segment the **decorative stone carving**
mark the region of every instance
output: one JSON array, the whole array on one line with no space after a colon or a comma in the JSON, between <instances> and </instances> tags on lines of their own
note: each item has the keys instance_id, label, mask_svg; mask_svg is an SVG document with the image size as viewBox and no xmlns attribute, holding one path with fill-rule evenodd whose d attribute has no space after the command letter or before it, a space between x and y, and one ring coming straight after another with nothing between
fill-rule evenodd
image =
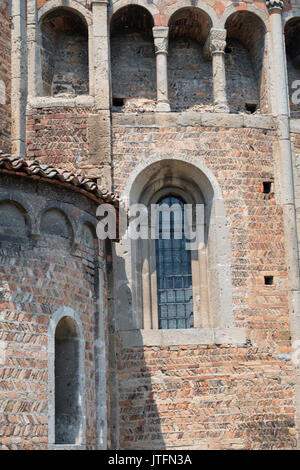
<instances>
[{"instance_id":1,"label":"decorative stone carving","mask_svg":"<svg viewBox=\"0 0 300 470\"><path fill-rule=\"evenodd\" d=\"M168 39L166 38L154 38L155 52L157 54L162 53L167 54L168 52Z\"/></svg>"},{"instance_id":2,"label":"decorative stone carving","mask_svg":"<svg viewBox=\"0 0 300 470\"><path fill-rule=\"evenodd\" d=\"M213 53L223 53L225 49L226 45L226 31L227 30L223 29L212 28L207 38L206 42L204 46L203 53L206 60L210 60Z\"/></svg>"},{"instance_id":3,"label":"decorative stone carving","mask_svg":"<svg viewBox=\"0 0 300 470\"><path fill-rule=\"evenodd\" d=\"M282 0L266 0L266 5L269 11L273 9L277 9L282 10L284 5L284 1Z\"/></svg>"},{"instance_id":4,"label":"decorative stone carving","mask_svg":"<svg viewBox=\"0 0 300 470\"><path fill-rule=\"evenodd\" d=\"M226 45L226 30L224 29L220 29L212 28L210 32L210 43L209 47L211 54L216 53L223 53L225 49Z\"/></svg>"},{"instance_id":5,"label":"decorative stone carving","mask_svg":"<svg viewBox=\"0 0 300 470\"><path fill-rule=\"evenodd\" d=\"M153 27L153 33L155 49L155 53L158 54L162 53L167 55L168 51L168 38L169 28L167 27Z\"/></svg>"}]
</instances>

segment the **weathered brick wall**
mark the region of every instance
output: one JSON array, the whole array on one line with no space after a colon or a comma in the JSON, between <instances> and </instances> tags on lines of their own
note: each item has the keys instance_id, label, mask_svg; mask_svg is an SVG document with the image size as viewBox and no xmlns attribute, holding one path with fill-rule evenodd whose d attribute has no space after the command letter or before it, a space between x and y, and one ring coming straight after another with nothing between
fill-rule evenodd
<instances>
[{"instance_id":1,"label":"weathered brick wall","mask_svg":"<svg viewBox=\"0 0 300 470\"><path fill-rule=\"evenodd\" d=\"M175 38L169 42L168 67L169 98L172 111L181 111L192 108L196 109L201 108L205 109L205 106L211 106L213 103L212 78L212 66L211 61L205 60L203 56L203 49L198 42L190 38Z\"/></svg>"},{"instance_id":2,"label":"weathered brick wall","mask_svg":"<svg viewBox=\"0 0 300 470\"><path fill-rule=\"evenodd\" d=\"M83 109L43 109L31 111L27 116L27 158L38 159L40 163L45 163L50 164L58 168L64 168L68 170L72 170L81 168L81 163L86 161L88 154L87 131L87 123L88 111Z\"/></svg>"},{"instance_id":3,"label":"weathered brick wall","mask_svg":"<svg viewBox=\"0 0 300 470\"><path fill-rule=\"evenodd\" d=\"M47 16L42 25L42 45L41 52L43 88L44 95L55 95L63 93L78 95L89 93L88 52L88 38L87 29L80 18L62 9L58 9L54 14Z\"/></svg>"},{"instance_id":4,"label":"weathered brick wall","mask_svg":"<svg viewBox=\"0 0 300 470\"><path fill-rule=\"evenodd\" d=\"M298 134L291 133L291 140L293 151L293 160L294 180L295 200L296 210L297 226L298 234L300 234L300 135ZM298 239L298 248L300 253L300 239Z\"/></svg>"},{"instance_id":5,"label":"weathered brick wall","mask_svg":"<svg viewBox=\"0 0 300 470\"><path fill-rule=\"evenodd\" d=\"M227 53L225 54L226 86L227 101L232 112L246 111L246 103L256 103L259 108L259 99L258 86L248 50L244 47L242 43L235 39L227 39Z\"/></svg>"},{"instance_id":6,"label":"weathered brick wall","mask_svg":"<svg viewBox=\"0 0 300 470\"><path fill-rule=\"evenodd\" d=\"M144 36L137 32L111 36L111 64L112 86L112 93L114 98L123 98L125 104L125 100L131 100L135 98L143 98L149 100L156 100L156 62L154 48L153 38Z\"/></svg>"},{"instance_id":7,"label":"weathered brick wall","mask_svg":"<svg viewBox=\"0 0 300 470\"><path fill-rule=\"evenodd\" d=\"M1 230L0 251L0 275L1 279L0 306L1 331L0 336L1 352L0 377L0 446L4 449L46 449L48 441L48 382L49 378L48 361L49 354L47 329L53 314L63 307L69 307L79 314L83 326L85 361L83 367L86 383L86 434L87 448L96 448L96 422L95 357L94 352L95 330L95 313L97 309L95 302L95 288L97 280L98 253L81 239L79 246L72 250L72 240L42 232L38 238L32 239L24 236L17 238L13 225L12 232ZM13 188L14 193L30 205L34 211L30 216L36 215L46 201L62 201L69 206L76 228L80 215L94 213L95 204L82 196L46 183L41 186L37 181L1 176L1 186L0 195L9 188ZM99 252L100 260L104 253Z\"/></svg>"},{"instance_id":8,"label":"weathered brick wall","mask_svg":"<svg viewBox=\"0 0 300 470\"><path fill-rule=\"evenodd\" d=\"M130 126L128 118L126 125L115 124L113 146L115 186L120 192L126 184L126 177L141 161L145 161L158 152L177 153L204 161L217 179L223 194L228 222L232 235L233 308L236 326L247 328L248 341L244 347L208 346L187 346L122 349L119 356L120 430L121 448L241 448L245 449L290 448L295 446L295 432L294 375L292 363L288 356L280 356L290 352L290 342L285 255L283 233L282 211L273 194L267 195L262 192L262 182L274 180L274 162L272 150L274 131L257 129L168 125ZM264 285L264 275L274 275L274 285Z\"/></svg>"},{"instance_id":9,"label":"weathered brick wall","mask_svg":"<svg viewBox=\"0 0 300 470\"><path fill-rule=\"evenodd\" d=\"M8 10L9 0L0 0L0 26L1 30L0 41L0 124L0 148L5 151L9 151L11 144L11 108L10 104L11 96L10 98L11 88L11 39L10 20L8 16Z\"/></svg>"}]
</instances>

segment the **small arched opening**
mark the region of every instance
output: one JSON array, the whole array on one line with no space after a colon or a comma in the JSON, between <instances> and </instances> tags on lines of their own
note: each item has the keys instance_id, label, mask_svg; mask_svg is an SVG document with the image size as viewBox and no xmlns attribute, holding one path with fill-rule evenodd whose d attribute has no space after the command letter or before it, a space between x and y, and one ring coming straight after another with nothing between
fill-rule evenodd
<instances>
[{"instance_id":1,"label":"small arched opening","mask_svg":"<svg viewBox=\"0 0 300 470\"><path fill-rule=\"evenodd\" d=\"M225 51L226 85L227 99L231 112L247 112L251 114L257 112L268 113L268 102L266 80L266 68L264 64L265 36L265 26L261 19L253 13L245 11L240 11L233 14L227 19L225 27L227 31L227 45Z\"/></svg>"},{"instance_id":2,"label":"small arched opening","mask_svg":"<svg viewBox=\"0 0 300 470\"><path fill-rule=\"evenodd\" d=\"M212 66L211 61L205 56L203 48L211 27L211 21L207 14L198 8L189 7L191 8L183 8L175 12L170 19L169 24L168 80L169 84L169 99L172 111L181 111L189 109L199 110L209 107L213 104L212 72Z\"/></svg>"},{"instance_id":3,"label":"small arched opening","mask_svg":"<svg viewBox=\"0 0 300 470\"><path fill-rule=\"evenodd\" d=\"M72 10L65 8L56 8L44 17L41 24L42 45L41 52L42 70L43 96L72 95L81 95L89 93L89 75L88 52L88 28L84 19Z\"/></svg>"},{"instance_id":4,"label":"small arched opening","mask_svg":"<svg viewBox=\"0 0 300 470\"><path fill-rule=\"evenodd\" d=\"M155 111L156 89L156 62L152 29L154 25L153 19L150 13L143 7L136 5L129 5L122 8L115 13L112 18L110 28L111 60L112 92L112 102L114 111Z\"/></svg>"}]
</instances>

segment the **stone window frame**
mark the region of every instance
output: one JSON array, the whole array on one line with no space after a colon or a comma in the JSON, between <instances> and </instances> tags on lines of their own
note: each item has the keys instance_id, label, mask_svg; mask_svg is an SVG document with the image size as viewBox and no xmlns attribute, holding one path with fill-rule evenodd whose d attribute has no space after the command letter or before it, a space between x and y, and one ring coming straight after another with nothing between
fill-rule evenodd
<instances>
[{"instance_id":1,"label":"stone window frame","mask_svg":"<svg viewBox=\"0 0 300 470\"><path fill-rule=\"evenodd\" d=\"M158 329L158 308L157 287L156 264L156 255L155 240L147 239L149 240L139 240L139 245L137 248L137 261L138 265L142 265L142 252L147 254L142 270L141 288L143 301L142 309L143 313L142 322L143 329ZM208 288L206 251L205 247L196 251L191 251L192 289L194 320L194 328L209 327L209 304L207 294ZM174 178L171 184L165 185L160 181L160 188L152 188L157 186L157 181L147 187L139 202L150 208L151 204L157 204L161 198L170 194L181 198L185 204L199 204L204 203L203 198L200 192L194 185L190 185L190 191L185 191L180 188L185 184L180 178ZM150 224L149 231L156 228Z\"/></svg>"},{"instance_id":2,"label":"stone window frame","mask_svg":"<svg viewBox=\"0 0 300 470\"><path fill-rule=\"evenodd\" d=\"M208 250L207 263L208 281L211 287L211 278L214 277L213 292L210 292L209 311L210 326L202 325L196 313L196 322L193 328L170 330L157 329L150 322L153 316L152 305L156 306L157 302L151 298L151 292L155 296L156 291L155 276L141 275L140 257L138 245L124 240L117 249L117 254L128 251L130 263L126 269L132 273L131 286L133 302L133 322L121 321L119 329L123 347L150 346L229 344L236 346L243 346L246 341L246 332L244 328L236 327L233 314L231 272L232 255L231 248L231 237L226 216L222 193L217 181L213 174L204 163L186 155L161 153L138 165L124 186L129 190L120 196L126 208L130 204L149 200L156 194L160 197L159 188L146 192L147 184L158 170L152 165L169 160L173 166L176 162L189 165L185 171L190 171L189 186L190 190L188 192L193 194L195 178L199 177L202 184L201 188L197 185L200 192L207 203L207 198L211 198L210 212L210 246L220 246L216 253ZM144 288L148 293L147 306L140 301L141 293ZM150 245L144 247L148 250L147 257L153 268L153 259L149 255ZM147 314L148 325L144 323L145 307L149 309ZM170 191L169 184L164 190ZM139 276L143 283L139 285ZM197 287L193 285L193 292ZM176 193L180 195L178 188Z\"/></svg>"},{"instance_id":3,"label":"stone window frame","mask_svg":"<svg viewBox=\"0 0 300 470\"><path fill-rule=\"evenodd\" d=\"M78 314L71 307L62 307L53 314L48 325L48 415L49 419L48 424L48 450L86 450L86 407L85 376L85 342L83 328L81 320ZM60 320L65 317L70 317L75 321L78 329L79 341L79 378L80 376L79 392L82 399L81 428L81 444L56 444L55 441L55 336L56 328Z\"/></svg>"},{"instance_id":4,"label":"stone window frame","mask_svg":"<svg viewBox=\"0 0 300 470\"><path fill-rule=\"evenodd\" d=\"M44 5L36 12L33 0L29 0L30 7L27 20L27 26L29 39L28 42L28 102L31 107L36 108L69 107L90 107L94 105L95 101L95 84L94 61L94 30L92 16L91 12L74 0L68 0L67 8L76 15L83 19L87 27L88 33L88 57L89 65L88 69L89 75L89 94L79 95L75 97L43 96L42 91L42 74L40 48L41 40L41 26L45 17L57 9L66 7L64 0L52 0Z\"/></svg>"}]
</instances>

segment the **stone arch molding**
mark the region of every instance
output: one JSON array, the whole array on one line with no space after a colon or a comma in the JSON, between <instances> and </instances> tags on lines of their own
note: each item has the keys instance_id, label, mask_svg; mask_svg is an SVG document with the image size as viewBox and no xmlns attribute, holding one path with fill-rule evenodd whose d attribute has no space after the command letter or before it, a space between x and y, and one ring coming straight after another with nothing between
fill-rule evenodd
<instances>
[{"instance_id":1,"label":"stone arch molding","mask_svg":"<svg viewBox=\"0 0 300 470\"><path fill-rule=\"evenodd\" d=\"M183 8L196 8L206 13L209 18L211 22L211 27L213 28L217 27L218 19L217 15L215 11L211 6L204 2L200 0L197 1L192 3L190 0L179 0L173 4L168 6L165 11L165 13L169 18L178 11Z\"/></svg>"},{"instance_id":2,"label":"stone arch molding","mask_svg":"<svg viewBox=\"0 0 300 470\"><path fill-rule=\"evenodd\" d=\"M300 8L298 7L293 7L292 9L287 11L283 12L282 16L283 22L283 30L290 19L297 18L299 21L300 19Z\"/></svg>"},{"instance_id":3,"label":"stone arch molding","mask_svg":"<svg viewBox=\"0 0 300 470\"><path fill-rule=\"evenodd\" d=\"M131 5L139 6L144 8L152 15L154 24L155 24L154 17L154 16L159 14L159 10L157 6L153 3L148 2L145 0L118 0L120 1L113 2L109 7L110 17L119 10L124 7Z\"/></svg>"},{"instance_id":4,"label":"stone arch molding","mask_svg":"<svg viewBox=\"0 0 300 470\"><path fill-rule=\"evenodd\" d=\"M75 14L79 14L86 22L88 26L92 26L92 13L75 0L52 0L47 3L38 10L38 20L40 24L47 14L57 8L61 7L73 10Z\"/></svg>"},{"instance_id":5,"label":"stone arch molding","mask_svg":"<svg viewBox=\"0 0 300 470\"><path fill-rule=\"evenodd\" d=\"M215 201L223 201L222 193L219 185L212 171L208 169L206 165L202 162L191 157L189 157L183 154L178 154L165 153L161 154L156 154L151 157L144 162L138 165L131 174L126 183L124 187L126 188L126 195L124 191L120 197L121 201L127 205L130 201L130 195L132 191L134 183L142 172L151 166L151 165L161 161L162 162L165 160L171 160L183 162L192 165L202 172L202 173L206 178L206 188L202 189L208 193L213 192Z\"/></svg>"},{"instance_id":6,"label":"stone arch molding","mask_svg":"<svg viewBox=\"0 0 300 470\"><path fill-rule=\"evenodd\" d=\"M158 171L157 166L160 163L178 162L181 166L186 165L186 174L191 175L190 183L197 185L203 195L206 205L210 207L209 226L208 256L209 296L209 306L211 322L210 323L213 328L230 328L234 327L234 321L232 305L232 295L231 266L232 260L231 237L227 221L222 193L216 178L203 162L181 155L164 154L154 156L145 162L139 165L128 179L125 187L128 188L128 193L121 195L122 202L128 207L129 204L139 202L141 195L155 173ZM132 246L132 257L133 261L132 270L134 270L134 258L139 259ZM133 280L133 289L138 283L138 279ZM142 324L137 318L137 324Z\"/></svg>"},{"instance_id":7,"label":"stone arch molding","mask_svg":"<svg viewBox=\"0 0 300 470\"><path fill-rule=\"evenodd\" d=\"M49 419L48 432L48 443L49 449L53 448L78 449L85 449L86 437L86 404L85 381L85 369L84 365L85 351L85 342L83 326L79 314L71 308L64 306L56 311L52 316L49 322L47 336L48 334L48 415ZM72 318L76 323L78 331L79 341L79 365L80 387L80 393L82 406L81 417L81 444L67 445L61 445L55 444L55 336L56 328L60 320L65 317Z\"/></svg>"},{"instance_id":8,"label":"stone arch molding","mask_svg":"<svg viewBox=\"0 0 300 470\"><path fill-rule=\"evenodd\" d=\"M267 24L269 21L269 16L267 12L268 11L263 10L255 5L247 4L247 9L240 10L235 7L235 6L231 4L227 7L225 9L222 15L217 21L216 27L221 29L225 29L225 26L226 22L231 15L235 13L242 12L249 12L254 14L263 22L266 29L267 31Z\"/></svg>"}]
</instances>

